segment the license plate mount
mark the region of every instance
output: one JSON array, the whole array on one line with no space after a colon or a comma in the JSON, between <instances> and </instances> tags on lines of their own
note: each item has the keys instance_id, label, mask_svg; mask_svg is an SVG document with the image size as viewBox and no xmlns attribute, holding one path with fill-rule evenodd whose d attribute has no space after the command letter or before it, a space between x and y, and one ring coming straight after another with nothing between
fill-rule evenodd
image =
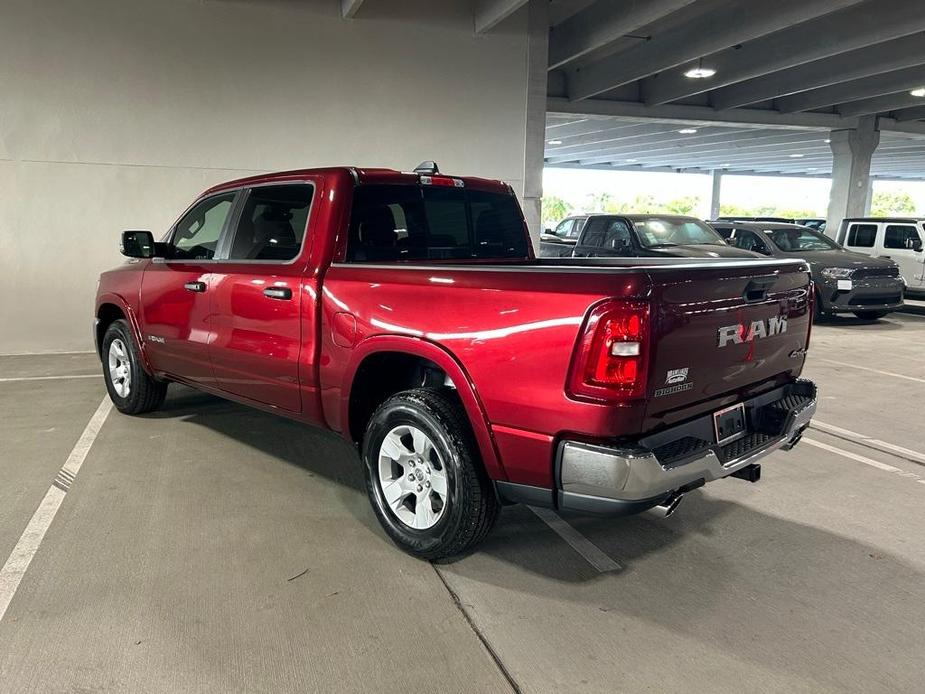
<instances>
[{"instance_id":1,"label":"license plate mount","mask_svg":"<svg viewBox=\"0 0 925 694\"><path fill-rule=\"evenodd\" d=\"M721 446L745 436L747 432L746 420L744 404L740 403L718 411L713 414L714 428L716 443Z\"/></svg>"}]
</instances>

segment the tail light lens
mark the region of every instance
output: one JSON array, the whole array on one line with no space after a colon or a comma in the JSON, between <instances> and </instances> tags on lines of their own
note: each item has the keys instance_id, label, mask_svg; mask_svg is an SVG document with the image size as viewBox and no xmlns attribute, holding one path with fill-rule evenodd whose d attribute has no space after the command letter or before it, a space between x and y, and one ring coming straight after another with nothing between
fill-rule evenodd
<instances>
[{"instance_id":1,"label":"tail light lens","mask_svg":"<svg viewBox=\"0 0 925 694\"><path fill-rule=\"evenodd\" d=\"M650 342L650 309L648 303L609 301L596 307L590 312L578 345L569 380L569 393L575 397L609 401L620 401L638 398L645 396Z\"/></svg>"}]
</instances>

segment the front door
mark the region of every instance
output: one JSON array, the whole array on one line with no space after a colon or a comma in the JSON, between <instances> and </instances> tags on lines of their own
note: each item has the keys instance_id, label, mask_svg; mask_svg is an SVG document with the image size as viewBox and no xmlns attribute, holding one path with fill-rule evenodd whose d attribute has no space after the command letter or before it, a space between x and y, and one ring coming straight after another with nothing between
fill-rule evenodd
<instances>
[{"instance_id":1,"label":"front door","mask_svg":"<svg viewBox=\"0 0 925 694\"><path fill-rule=\"evenodd\" d=\"M925 253L922 249L923 240L921 229L914 223L887 223L883 232L879 239L880 247L880 256L887 257L896 262L910 289L918 290L924 287L923 274L925 270Z\"/></svg>"},{"instance_id":2,"label":"front door","mask_svg":"<svg viewBox=\"0 0 925 694\"><path fill-rule=\"evenodd\" d=\"M315 187L310 182L259 186L247 190L225 255L212 271L212 329L214 337L210 349L218 387L230 393L291 412L302 412L300 356L304 351L308 360L313 356L314 318L314 300L302 288L311 238L306 232Z\"/></svg>"},{"instance_id":3,"label":"front door","mask_svg":"<svg viewBox=\"0 0 925 694\"><path fill-rule=\"evenodd\" d=\"M236 193L231 192L208 197L194 204L175 226L168 239L166 257L153 260L144 273L140 295L142 336L153 368L176 378L203 385L214 385L214 379L208 349L211 331L210 293L213 287L212 271L217 247L234 204Z\"/></svg>"}]
</instances>

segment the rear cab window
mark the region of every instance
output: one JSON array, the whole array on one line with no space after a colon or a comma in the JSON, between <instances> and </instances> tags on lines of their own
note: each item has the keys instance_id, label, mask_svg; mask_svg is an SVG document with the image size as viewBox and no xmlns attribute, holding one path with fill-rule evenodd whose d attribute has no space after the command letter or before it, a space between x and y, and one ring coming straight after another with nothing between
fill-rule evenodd
<instances>
[{"instance_id":1,"label":"rear cab window","mask_svg":"<svg viewBox=\"0 0 925 694\"><path fill-rule=\"evenodd\" d=\"M429 260L522 259L528 256L527 242L522 216L513 194L456 188L407 185L366 184L355 188L347 245L347 262L387 262Z\"/></svg>"}]
</instances>

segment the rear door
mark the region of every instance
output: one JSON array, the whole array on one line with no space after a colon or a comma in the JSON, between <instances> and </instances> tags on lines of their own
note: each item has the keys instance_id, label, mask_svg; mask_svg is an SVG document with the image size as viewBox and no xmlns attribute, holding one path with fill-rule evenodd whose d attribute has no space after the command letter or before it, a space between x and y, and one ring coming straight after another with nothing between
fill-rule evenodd
<instances>
[{"instance_id":1,"label":"rear door","mask_svg":"<svg viewBox=\"0 0 925 694\"><path fill-rule=\"evenodd\" d=\"M918 225L914 223L888 223L883 225L883 230L878 239L878 251L880 256L892 259L899 266L901 274L905 277L909 287L917 289L923 287L923 268L925 268L925 253L922 249L923 240L922 233Z\"/></svg>"},{"instance_id":2,"label":"rear door","mask_svg":"<svg viewBox=\"0 0 925 694\"><path fill-rule=\"evenodd\" d=\"M208 386L215 384L209 353L211 326L210 302L216 251L231 215L238 192L228 192L210 196L195 203L181 218L170 233L167 243L167 257L154 259L144 273L140 295L142 336L153 368L182 380Z\"/></svg>"},{"instance_id":3,"label":"rear door","mask_svg":"<svg viewBox=\"0 0 925 694\"><path fill-rule=\"evenodd\" d=\"M210 350L218 387L226 392L291 412L301 412L300 354L312 354L315 328L313 299L305 297L302 282L311 241L307 229L316 187L313 182L255 186L247 190L220 262L212 269L212 323L213 339Z\"/></svg>"},{"instance_id":4,"label":"rear door","mask_svg":"<svg viewBox=\"0 0 925 694\"><path fill-rule=\"evenodd\" d=\"M657 308L652 320L652 349L649 373L647 414L652 417L741 391L754 385L796 376L802 368L810 323L808 270L802 261L761 261L725 266L692 266L688 269L654 269L650 273L653 284L652 305Z\"/></svg>"},{"instance_id":5,"label":"rear door","mask_svg":"<svg viewBox=\"0 0 925 694\"><path fill-rule=\"evenodd\" d=\"M634 245L633 232L628 221L622 218L592 217L587 224L576 247L574 255L578 257L632 257L638 255Z\"/></svg>"}]
</instances>

